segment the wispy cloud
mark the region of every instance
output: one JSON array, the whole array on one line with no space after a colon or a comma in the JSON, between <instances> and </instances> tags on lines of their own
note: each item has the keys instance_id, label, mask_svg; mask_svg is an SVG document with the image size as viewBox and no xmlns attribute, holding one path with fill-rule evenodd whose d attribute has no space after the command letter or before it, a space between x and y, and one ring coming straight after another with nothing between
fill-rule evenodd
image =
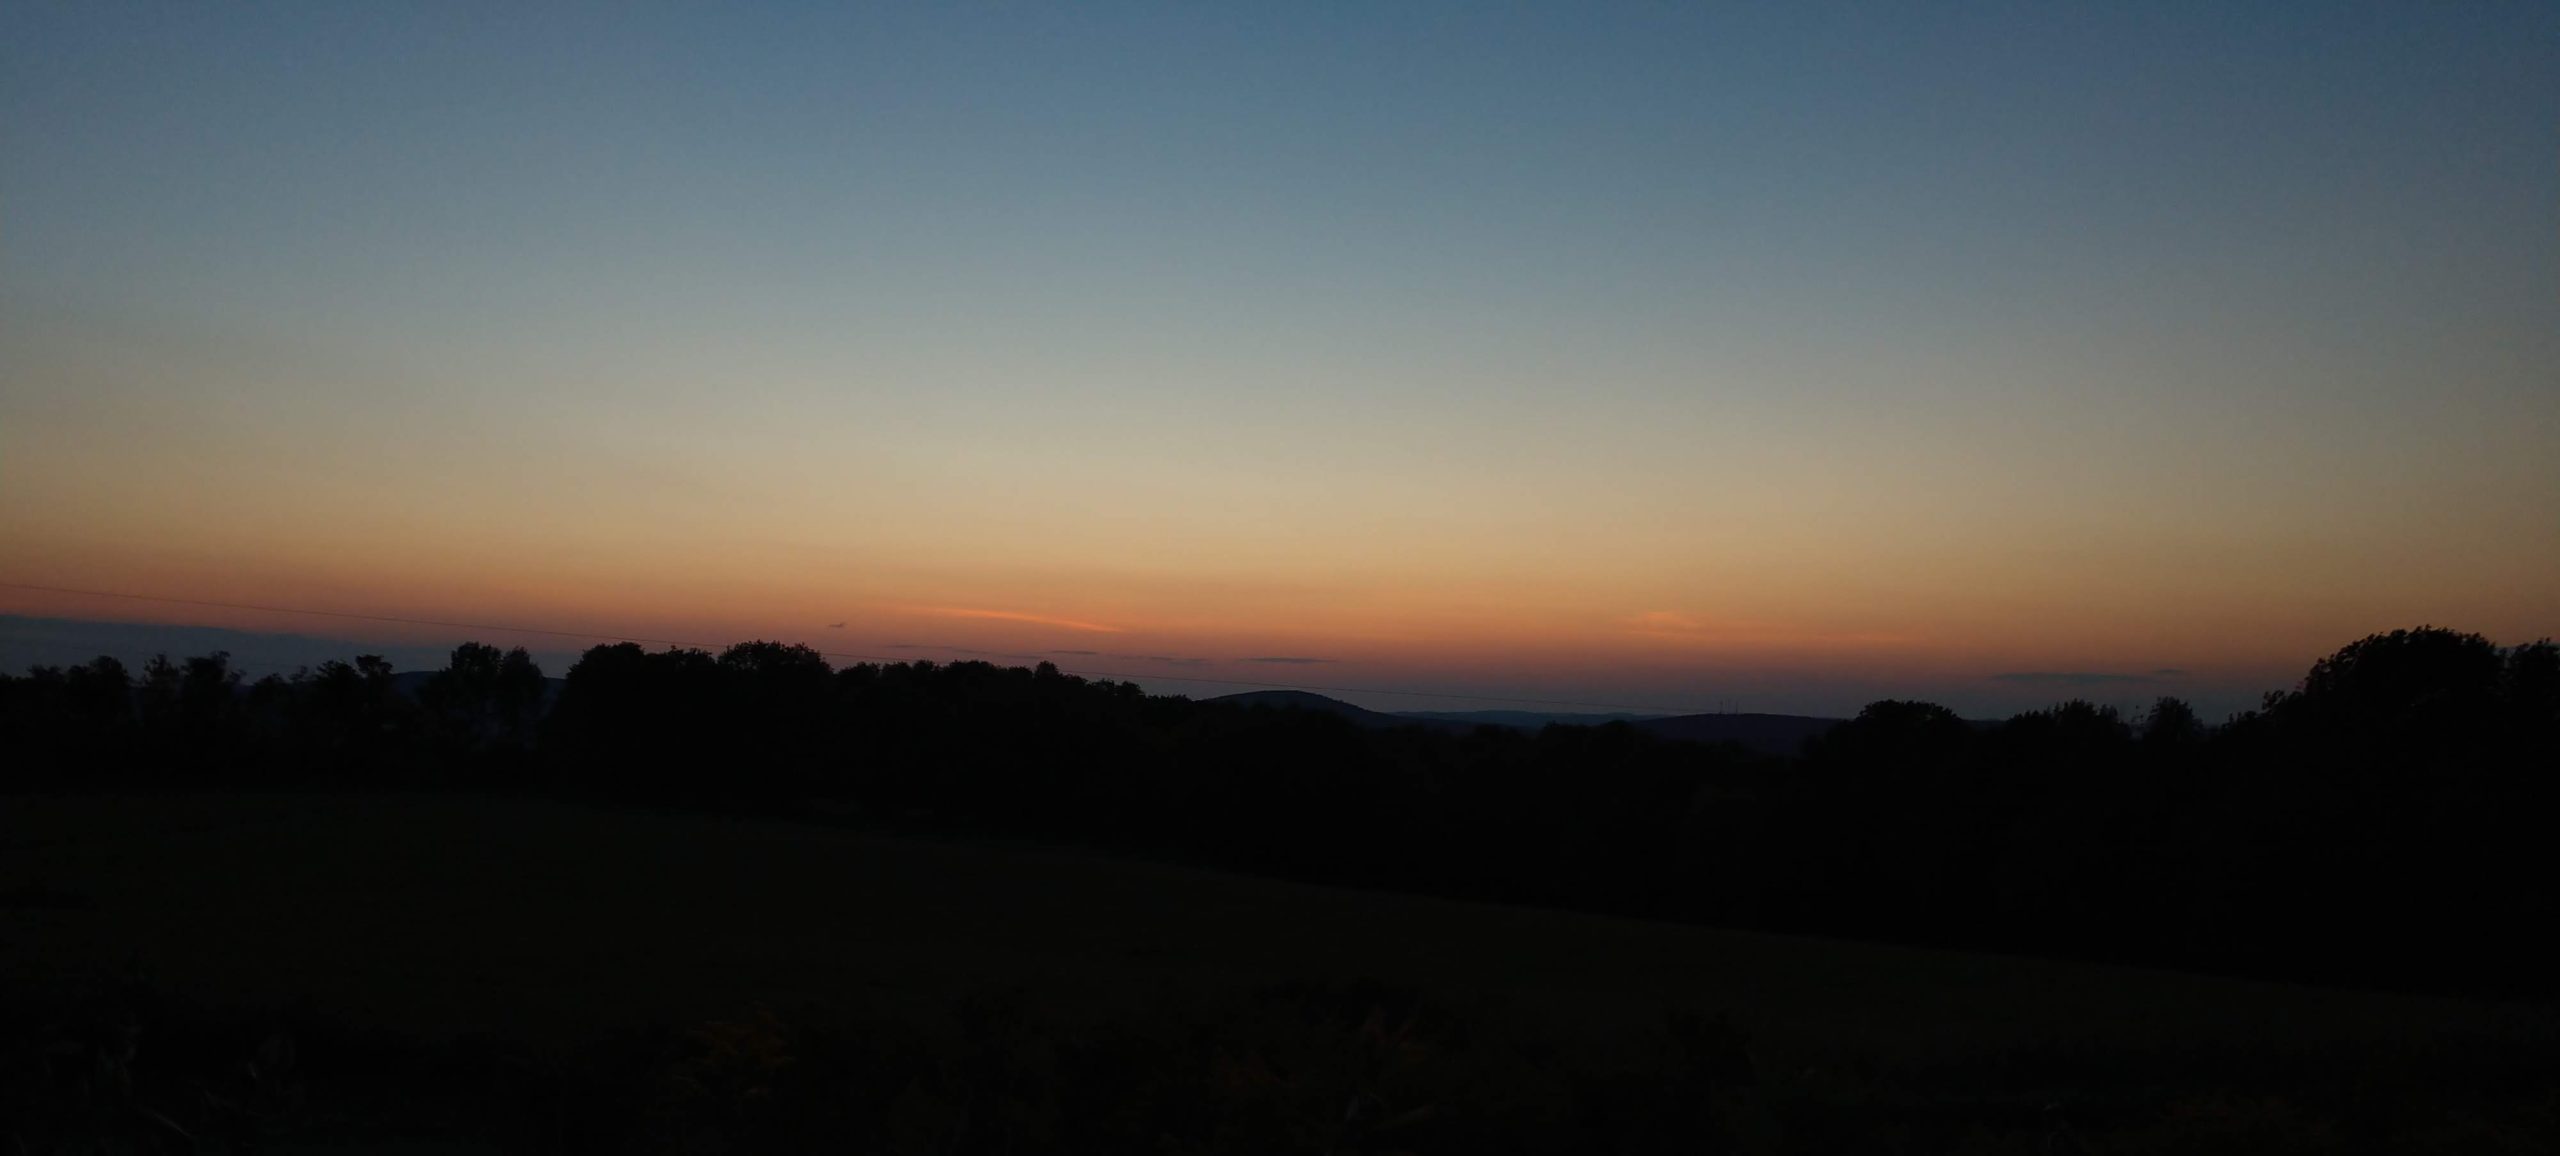
<instances>
[{"instance_id":1,"label":"wispy cloud","mask_svg":"<svg viewBox=\"0 0 2560 1156\"><path fill-rule=\"evenodd\" d=\"M1337 661L1329 658L1301 656L1256 656L1244 658L1240 661L1253 663L1299 665L1328 664Z\"/></svg>"},{"instance_id":2,"label":"wispy cloud","mask_svg":"<svg viewBox=\"0 0 2560 1156\"><path fill-rule=\"evenodd\" d=\"M1044 655L1037 653L1012 652L943 644L891 643L883 645L882 649L956 656L968 656L977 658L1028 661L1039 661Z\"/></svg>"},{"instance_id":3,"label":"wispy cloud","mask_svg":"<svg viewBox=\"0 0 2560 1156\"><path fill-rule=\"evenodd\" d=\"M835 630L844 629L847 624L844 620L826 624L826 629Z\"/></svg>"},{"instance_id":4,"label":"wispy cloud","mask_svg":"<svg viewBox=\"0 0 2560 1156\"><path fill-rule=\"evenodd\" d=\"M2089 686L2156 683L2183 677L2186 671L2178 668L2157 668L2149 671L2129 672L2097 671L2034 671L1994 673L1988 677L1997 681L2033 685Z\"/></svg>"},{"instance_id":5,"label":"wispy cloud","mask_svg":"<svg viewBox=\"0 0 2560 1156\"><path fill-rule=\"evenodd\" d=\"M1167 664L1183 666L1196 666L1207 665L1211 660L1200 657L1111 653L1103 656L1113 659Z\"/></svg>"},{"instance_id":6,"label":"wispy cloud","mask_svg":"<svg viewBox=\"0 0 2560 1156\"><path fill-rule=\"evenodd\" d=\"M1045 653L1060 656L1073 656L1084 657L1099 656L1101 652L1088 649L1055 649Z\"/></svg>"},{"instance_id":7,"label":"wispy cloud","mask_svg":"<svg viewBox=\"0 0 2560 1156\"><path fill-rule=\"evenodd\" d=\"M1858 647L1897 646L1920 641L1914 636L1891 633L1823 630L1776 623L1718 619L1672 610L1651 610L1621 620L1621 624L1629 633L1690 643L1732 646Z\"/></svg>"},{"instance_id":8,"label":"wispy cloud","mask_svg":"<svg viewBox=\"0 0 2560 1156\"><path fill-rule=\"evenodd\" d=\"M917 608L916 613L938 617L1016 622L1057 627L1077 631L1099 633L1121 633L1121 627L1017 611L973 608L943 607Z\"/></svg>"}]
</instances>

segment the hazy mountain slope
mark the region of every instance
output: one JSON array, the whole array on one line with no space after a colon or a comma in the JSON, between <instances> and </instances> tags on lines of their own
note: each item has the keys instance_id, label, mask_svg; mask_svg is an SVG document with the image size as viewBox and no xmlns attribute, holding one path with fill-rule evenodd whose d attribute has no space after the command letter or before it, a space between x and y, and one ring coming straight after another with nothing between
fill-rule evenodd
<instances>
[{"instance_id":1,"label":"hazy mountain slope","mask_svg":"<svg viewBox=\"0 0 2560 1156\"><path fill-rule=\"evenodd\" d=\"M1386 729L1402 726L1423 726L1462 731L1489 724L1534 730L1550 724L1596 726L1621 721L1666 740L1708 743L1732 743L1757 752L1781 755L1799 754L1804 741L1844 721L1840 719L1770 714L1709 714L1657 717L1514 711L1441 712L1379 712L1310 692L1291 690L1266 690L1223 696L1208 701L1274 708L1312 710L1339 715L1365 728Z\"/></svg>"},{"instance_id":2,"label":"hazy mountain slope","mask_svg":"<svg viewBox=\"0 0 2560 1156\"><path fill-rule=\"evenodd\" d=\"M1519 710L1481 710L1477 711L1393 711L1398 718L1426 719L1472 726L1491 725L1533 730L1550 725L1597 726L1615 722L1633 722L1662 716L1633 713L1592 713Z\"/></svg>"}]
</instances>

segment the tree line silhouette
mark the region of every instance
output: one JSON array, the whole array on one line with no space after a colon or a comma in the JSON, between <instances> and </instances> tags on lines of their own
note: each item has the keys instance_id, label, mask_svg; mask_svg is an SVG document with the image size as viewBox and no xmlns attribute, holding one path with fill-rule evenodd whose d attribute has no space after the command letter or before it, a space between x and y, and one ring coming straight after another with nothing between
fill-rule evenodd
<instances>
[{"instance_id":1,"label":"tree line silhouette","mask_svg":"<svg viewBox=\"0 0 2560 1156\"><path fill-rule=\"evenodd\" d=\"M2138 719L2080 700L1984 726L1929 702L1877 701L1789 758L1659 739L1625 726L1368 730L1331 714L1146 695L1134 684L977 662L831 665L808 646L749 641L720 652L597 645L555 683L525 653L466 642L432 675L398 675L376 656L248 682L221 654L147 662L137 674L112 658L0 678L0 736L9 790L184 786L398 785L568 792L683 807L848 813L882 826L1063 840L1293 878L1773 930L2166 965L2307 981L2494 994L2552 995L2560 783L2560 650L2548 640L2504 648L2477 634L2425 627L2369 636L2315 663L2299 685L2216 727L2167 697Z\"/></svg>"}]
</instances>

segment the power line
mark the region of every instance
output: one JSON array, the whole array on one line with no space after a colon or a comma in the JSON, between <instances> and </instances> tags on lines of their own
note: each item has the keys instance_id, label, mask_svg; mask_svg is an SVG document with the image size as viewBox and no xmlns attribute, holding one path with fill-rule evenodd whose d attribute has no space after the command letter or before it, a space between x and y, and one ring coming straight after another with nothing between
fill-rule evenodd
<instances>
[{"instance_id":1,"label":"power line","mask_svg":"<svg viewBox=\"0 0 2560 1156\"><path fill-rule=\"evenodd\" d=\"M311 616L358 621L587 640L608 640L709 650L722 649L720 644L633 635L604 631L578 631L243 603L0 581L0 588L76 596L106 598L274 614ZM1653 714L1649 709L1624 704L1368 687L1333 686L1059 667L1063 672L1087 677L1161 681L1314 692L1386 695L1476 702L1583 708ZM898 657L850 652L816 650L823 657L889 663L911 662L914 656Z\"/></svg>"}]
</instances>

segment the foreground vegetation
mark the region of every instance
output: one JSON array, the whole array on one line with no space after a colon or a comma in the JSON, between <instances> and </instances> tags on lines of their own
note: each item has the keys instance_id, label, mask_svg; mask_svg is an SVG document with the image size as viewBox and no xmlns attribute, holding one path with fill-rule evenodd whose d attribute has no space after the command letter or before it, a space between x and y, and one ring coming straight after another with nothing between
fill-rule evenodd
<instances>
[{"instance_id":1,"label":"foreground vegetation","mask_svg":"<svg viewBox=\"0 0 2560 1156\"><path fill-rule=\"evenodd\" d=\"M29 1151L224 1151L436 1141L523 1150L737 1152L862 1147L911 1152L2052 1152L2550 1151L2560 1099L2560 1044L2546 1013L2506 1004L2308 988L2109 967L1764 935L1289 883L1021 844L887 836L810 823L466 794L299 792L88 793L12 800L0 829L0 1128Z\"/></svg>"},{"instance_id":2,"label":"foreground vegetation","mask_svg":"<svg viewBox=\"0 0 2560 1156\"><path fill-rule=\"evenodd\" d=\"M1094 1027L1066 1028L1014 994L962 1000L917 1014L806 1008L615 1033L569 1052L543 1052L495 1036L433 1043L353 1031L306 1014L207 1012L125 988L8 1027L51 1048L57 1067L0 1095L0 1120L21 1151L422 1151L432 1151L803 1152L822 1148L924 1153L1850 1152L2246 1154L2405 1152L2543 1153L2560 1144L2560 1091L2518 1076L2550 1064L2549 1048L2411 1053L2404 1044L2313 1050L2212 1045L2144 1050L2073 1046L2003 1052L1966 1065L1881 1064L1853 1055L1825 1064L1774 1063L1726 1018L1679 1012L1602 1044L1537 1032L1497 1009L1450 1006L1413 991L1370 985L1293 985ZM91 1042L139 1023L149 1045L125 1051Z\"/></svg>"}]
</instances>

